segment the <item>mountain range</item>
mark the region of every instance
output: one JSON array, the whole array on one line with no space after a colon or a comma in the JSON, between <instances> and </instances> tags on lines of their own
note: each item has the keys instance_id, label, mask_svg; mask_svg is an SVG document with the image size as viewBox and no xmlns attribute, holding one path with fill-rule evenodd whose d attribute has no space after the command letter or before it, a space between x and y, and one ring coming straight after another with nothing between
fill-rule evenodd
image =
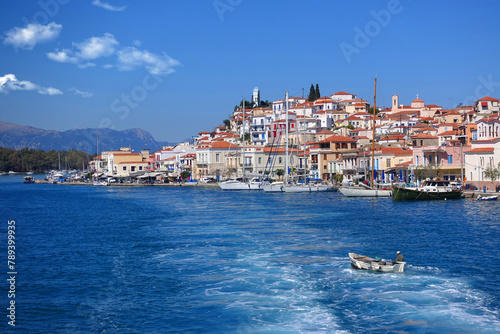
<instances>
[{"instance_id":1,"label":"mountain range","mask_svg":"<svg viewBox=\"0 0 500 334\"><path fill-rule=\"evenodd\" d=\"M104 128L94 128L74 129L63 131L47 130L0 121L0 147L16 149L28 148L39 149L47 151L51 150L62 151L73 149L81 150L91 154L96 153L97 145L99 152L109 150L115 150L121 147L130 147L135 151L139 151L142 149L149 149L151 153L160 149L164 146L174 145L172 143L156 141L150 133L144 130L137 128L120 131Z\"/></svg>"}]
</instances>

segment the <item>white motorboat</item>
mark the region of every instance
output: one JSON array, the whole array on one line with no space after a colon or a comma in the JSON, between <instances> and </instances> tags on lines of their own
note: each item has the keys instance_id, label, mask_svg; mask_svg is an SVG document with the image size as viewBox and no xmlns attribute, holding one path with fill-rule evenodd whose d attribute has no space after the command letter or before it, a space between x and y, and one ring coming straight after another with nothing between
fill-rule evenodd
<instances>
[{"instance_id":1,"label":"white motorboat","mask_svg":"<svg viewBox=\"0 0 500 334\"><path fill-rule=\"evenodd\" d=\"M483 196L479 194L479 196L478 194L475 200L487 201L496 200L498 199L498 196L496 195L487 196Z\"/></svg>"},{"instance_id":2,"label":"white motorboat","mask_svg":"<svg viewBox=\"0 0 500 334\"><path fill-rule=\"evenodd\" d=\"M219 187L223 190L261 190L261 182L256 178L253 179L248 181L245 181L241 178L233 178L226 181L221 182L219 183Z\"/></svg>"},{"instance_id":3,"label":"white motorboat","mask_svg":"<svg viewBox=\"0 0 500 334\"><path fill-rule=\"evenodd\" d=\"M389 260L380 260L366 256L367 255L363 256L355 253L349 253L350 262L353 269L367 270L377 272L404 272L406 266L406 262L393 262Z\"/></svg>"},{"instance_id":4,"label":"white motorboat","mask_svg":"<svg viewBox=\"0 0 500 334\"><path fill-rule=\"evenodd\" d=\"M107 186L110 184L104 181L98 180L94 180L93 182L93 186Z\"/></svg>"}]
</instances>

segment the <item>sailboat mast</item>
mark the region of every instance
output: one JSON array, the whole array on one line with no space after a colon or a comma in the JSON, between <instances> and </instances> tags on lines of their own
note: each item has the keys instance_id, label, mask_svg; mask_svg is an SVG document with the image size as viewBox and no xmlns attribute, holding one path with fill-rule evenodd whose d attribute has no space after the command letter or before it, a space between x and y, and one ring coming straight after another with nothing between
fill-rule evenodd
<instances>
[{"instance_id":1,"label":"sailboat mast","mask_svg":"<svg viewBox=\"0 0 500 334\"><path fill-rule=\"evenodd\" d=\"M288 138L288 91L286 91L285 100L285 136L286 134L285 141L285 151L286 155L285 166L284 178L285 184L287 183L288 179L289 159Z\"/></svg>"},{"instance_id":2,"label":"sailboat mast","mask_svg":"<svg viewBox=\"0 0 500 334\"><path fill-rule=\"evenodd\" d=\"M243 170L242 172L243 182L245 182L245 99L242 100L243 107L243 111L242 130L243 134L242 137L243 141L242 146L242 164Z\"/></svg>"},{"instance_id":3,"label":"sailboat mast","mask_svg":"<svg viewBox=\"0 0 500 334\"><path fill-rule=\"evenodd\" d=\"M375 142L375 125L376 105L376 94L377 78L375 78L374 98L373 113L373 121L372 126L373 130L372 143L372 157L371 162L372 166L371 183L371 184L372 189L374 185L374 162Z\"/></svg>"}]
</instances>

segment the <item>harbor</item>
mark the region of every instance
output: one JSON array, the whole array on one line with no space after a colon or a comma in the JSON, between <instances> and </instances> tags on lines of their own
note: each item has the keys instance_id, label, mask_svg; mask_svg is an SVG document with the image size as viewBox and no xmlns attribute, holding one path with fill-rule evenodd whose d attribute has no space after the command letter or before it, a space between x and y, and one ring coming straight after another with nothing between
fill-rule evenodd
<instances>
[{"instance_id":1,"label":"harbor","mask_svg":"<svg viewBox=\"0 0 500 334\"><path fill-rule=\"evenodd\" d=\"M267 332L365 333L382 332L471 333L495 333L500 325L500 294L497 274L500 269L494 255L500 248L500 237L496 218L500 213L499 202L478 202L470 200L394 202L389 198L348 198L337 192L279 194L250 191L227 192L215 187L147 187L141 186L75 187L52 184L22 184L20 175L0 178L0 190L5 216L16 221L19 263L16 287L16 313L21 316L16 329L22 332L108 332L113 333L176 332L231 333ZM403 273L381 273L351 268L348 252L395 260L397 250L403 253L407 266ZM55 311L63 321L53 322Z\"/></svg>"}]
</instances>

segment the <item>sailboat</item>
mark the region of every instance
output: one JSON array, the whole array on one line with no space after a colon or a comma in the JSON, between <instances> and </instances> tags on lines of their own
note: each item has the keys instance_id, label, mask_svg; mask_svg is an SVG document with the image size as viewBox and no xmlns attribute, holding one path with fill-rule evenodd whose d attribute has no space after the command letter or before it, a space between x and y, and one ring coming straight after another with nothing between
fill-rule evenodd
<instances>
[{"instance_id":1,"label":"sailboat","mask_svg":"<svg viewBox=\"0 0 500 334\"><path fill-rule=\"evenodd\" d=\"M375 91L374 95L373 118L373 122L372 126L373 130L372 149L371 168L372 166L371 177L371 186L355 187L343 187L339 188L340 192L347 197L391 197L392 193L391 190L379 189L374 188L374 165L375 143L375 126L376 104L376 92L377 78L375 78Z\"/></svg>"},{"instance_id":2,"label":"sailboat","mask_svg":"<svg viewBox=\"0 0 500 334\"><path fill-rule=\"evenodd\" d=\"M260 179L256 178L249 180L245 177L245 164L246 166L245 157L245 98L242 102L243 108L243 116L242 127L243 131L242 158L242 177L238 178L233 178L219 183L219 187L223 190L261 190L261 184Z\"/></svg>"},{"instance_id":3,"label":"sailboat","mask_svg":"<svg viewBox=\"0 0 500 334\"><path fill-rule=\"evenodd\" d=\"M294 182L287 184L283 187L283 191L288 193L311 192L324 192L333 191L336 189L332 185L321 183L307 183L306 176L306 166L304 166L304 179L303 183L298 183ZM303 113L304 121L304 128L305 126L305 105L304 107ZM304 157L305 155L305 129L304 131Z\"/></svg>"}]
</instances>

